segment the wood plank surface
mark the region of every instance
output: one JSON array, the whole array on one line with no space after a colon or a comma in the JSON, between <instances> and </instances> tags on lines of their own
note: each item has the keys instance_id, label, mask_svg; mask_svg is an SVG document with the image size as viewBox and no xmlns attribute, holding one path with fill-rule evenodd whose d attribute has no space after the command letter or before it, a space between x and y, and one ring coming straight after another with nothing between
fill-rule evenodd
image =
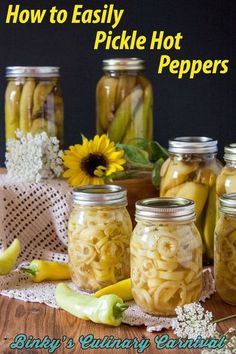
<instances>
[{"instance_id":1,"label":"wood plank surface","mask_svg":"<svg viewBox=\"0 0 236 354\"><path fill-rule=\"evenodd\" d=\"M24 353L36 354L40 353L44 354L48 352L46 349L42 350L38 349L28 349L16 350L10 349L10 344L14 341L14 337L20 333L24 333L28 336L32 335L33 337L42 339L46 336L62 339L66 335L66 340L62 343L61 347L56 350L55 353L66 354L85 353L87 354L98 353L128 353L133 354L138 352L134 349L94 349L82 350L78 341L81 336L85 336L89 334L93 334L95 338L103 338L106 336L112 336L115 338L128 338L132 340L136 337L139 341L145 338L150 340L150 345L143 353L150 354L159 353L164 354L169 353L176 354L183 353L196 354L202 351L195 349L178 350L178 349L161 350L156 348L154 338L158 335L167 333L170 337L175 338L172 330L164 330L159 333L148 333L145 327L133 327L126 325L122 325L116 328L108 326L95 324L89 321L85 321L78 319L62 310L53 309L43 304L33 303L25 303L25 302L0 296L0 354L9 354ZM214 318L215 319L231 315L236 313L236 307L228 305L221 301L217 294L216 294L206 301L204 307L213 312ZM230 327L236 327L236 319L232 319L218 324L218 330L222 333L226 332ZM66 349L66 344L69 338L72 338L75 344L74 348Z\"/></svg>"}]
</instances>

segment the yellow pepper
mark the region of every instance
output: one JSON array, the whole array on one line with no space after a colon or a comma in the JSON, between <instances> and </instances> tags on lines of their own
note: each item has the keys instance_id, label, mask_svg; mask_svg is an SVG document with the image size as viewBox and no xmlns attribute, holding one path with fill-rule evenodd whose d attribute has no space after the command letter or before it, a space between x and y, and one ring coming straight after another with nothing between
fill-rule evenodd
<instances>
[{"instance_id":1,"label":"yellow pepper","mask_svg":"<svg viewBox=\"0 0 236 354\"><path fill-rule=\"evenodd\" d=\"M133 298L133 296L131 290L131 282L130 278L123 280L114 284L101 289L94 294L95 297L100 297L104 295L110 294L114 294L118 296L124 300L125 301L132 300Z\"/></svg>"},{"instance_id":2,"label":"yellow pepper","mask_svg":"<svg viewBox=\"0 0 236 354\"><path fill-rule=\"evenodd\" d=\"M61 283L56 286L55 295L56 301L58 306L66 311L79 318L86 320L90 320L96 323L100 323L109 325L114 326L119 326L122 321L124 316L124 312L128 307L121 298L113 294L105 295L98 299L92 296L86 295L81 294L74 291L69 287L65 284Z\"/></svg>"},{"instance_id":3,"label":"yellow pepper","mask_svg":"<svg viewBox=\"0 0 236 354\"><path fill-rule=\"evenodd\" d=\"M71 277L68 264L51 261L40 260L34 259L30 264L28 268L24 267L21 268L21 270L30 274L31 274L33 282L37 283L48 280L48 281L53 280L64 280L71 279Z\"/></svg>"},{"instance_id":4,"label":"yellow pepper","mask_svg":"<svg viewBox=\"0 0 236 354\"><path fill-rule=\"evenodd\" d=\"M20 243L18 239L14 239L14 240L11 244L0 256L0 275L5 275L9 273L14 267L16 263L16 261L19 255L21 250Z\"/></svg>"}]
</instances>

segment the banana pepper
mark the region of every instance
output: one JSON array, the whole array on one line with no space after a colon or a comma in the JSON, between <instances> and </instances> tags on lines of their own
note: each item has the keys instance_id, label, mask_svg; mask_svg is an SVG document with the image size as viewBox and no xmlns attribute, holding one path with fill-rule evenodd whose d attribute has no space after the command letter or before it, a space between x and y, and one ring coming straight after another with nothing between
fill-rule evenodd
<instances>
[{"instance_id":1,"label":"banana pepper","mask_svg":"<svg viewBox=\"0 0 236 354\"><path fill-rule=\"evenodd\" d=\"M30 263L29 267L22 267L21 270L30 274L32 277L33 282L38 283L39 283L45 280L66 280L71 278L71 277L68 264L51 261L39 260L35 259Z\"/></svg>"},{"instance_id":2,"label":"banana pepper","mask_svg":"<svg viewBox=\"0 0 236 354\"><path fill-rule=\"evenodd\" d=\"M124 304L121 298L113 294L109 295L105 295L99 298L83 294L77 293L70 288L66 284L61 283L56 286L55 294L57 305L61 308L75 316L81 319L90 320L96 323L100 323L109 325L114 326L119 326L122 321L124 315L124 311L128 308L128 305Z\"/></svg>"},{"instance_id":3,"label":"banana pepper","mask_svg":"<svg viewBox=\"0 0 236 354\"><path fill-rule=\"evenodd\" d=\"M11 244L0 256L0 275L5 275L9 273L14 267L16 263L16 261L19 255L21 250L20 243L18 239L14 239L14 240Z\"/></svg>"},{"instance_id":4,"label":"banana pepper","mask_svg":"<svg viewBox=\"0 0 236 354\"><path fill-rule=\"evenodd\" d=\"M131 280L132 279L128 278L114 284L101 289L102 290L97 291L94 295L99 298L100 297L104 295L110 294L114 294L120 297L125 301L132 300L133 298L132 292L131 289Z\"/></svg>"}]
</instances>

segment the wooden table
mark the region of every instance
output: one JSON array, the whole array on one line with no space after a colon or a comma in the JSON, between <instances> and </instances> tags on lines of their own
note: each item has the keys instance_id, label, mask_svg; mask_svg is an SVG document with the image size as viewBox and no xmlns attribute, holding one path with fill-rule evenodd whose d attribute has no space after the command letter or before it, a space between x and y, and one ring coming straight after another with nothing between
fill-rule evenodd
<instances>
[{"instance_id":1,"label":"wooden table","mask_svg":"<svg viewBox=\"0 0 236 354\"><path fill-rule=\"evenodd\" d=\"M79 337L89 334L93 334L95 338L104 338L104 336L113 336L116 338L125 338L134 339L135 336L139 341L143 338L150 339L150 345L143 353L150 354L159 353L163 354L168 353L176 354L181 353L198 353L202 352L196 349L176 350L178 349L161 350L156 348L154 340L155 336L168 333L170 337L175 338L171 330L166 330L159 333L148 333L144 327L133 327L122 324L119 328L114 328L109 326L93 324L92 322L80 320L62 310L53 309L43 304L33 303L29 303L1 296L0 299L0 354L6 354L21 353L25 354L30 353L30 354L47 353L47 350L34 349L12 350L9 347L17 333L24 333L33 337L42 339L46 336L62 339L62 336L67 336L61 347L54 352L67 354L74 353L87 353L85 354L98 353L108 354L113 353L138 353L134 348L128 350L122 349L117 350L113 349L94 349L82 350L78 342ZM236 307L228 305L222 302L216 293L211 299L207 300L204 306L210 311L212 311L215 319L227 316L236 313ZM236 328L236 319L231 319L218 325L218 331L224 332L231 327ZM74 348L66 350L65 345L70 337L76 342Z\"/></svg>"}]
</instances>

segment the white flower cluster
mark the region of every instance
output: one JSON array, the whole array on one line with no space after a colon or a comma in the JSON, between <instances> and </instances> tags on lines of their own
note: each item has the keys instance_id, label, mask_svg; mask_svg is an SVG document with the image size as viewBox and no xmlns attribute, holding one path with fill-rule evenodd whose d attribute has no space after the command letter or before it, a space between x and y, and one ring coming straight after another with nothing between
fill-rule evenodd
<instances>
[{"instance_id":1,"label":"white flower cluster","mask_svg":"<svg viewBox=\"0 0 236 354\"><path fill-rule=\"evenodd\" d=\"M215 336L217 332L216 331L216 324L210 323L213 317L211 312L205 310L200 304L196 303L192 303L183 306L182 308L178 306L175 311L176 311L177 317L173 322L172 326L176 335L180 338L197 339L198 336L201 336L203 338L211 338Z\"/></svg>"},{"instance_id":2,"label":"white flower cluster","mask_svg":"<svg viewBox=\"0 0 236 354\"><path fill-rule=\"evenodd\" d=\"M24 135L20 130L16 130L16 135L17 139L10 139L7 143L7 148L5 165L6 165L8 176L14 180L30 182L38 182L43 178L48 178L59 177L63 170L63 163L62 158L63 152L59 148L59 140L55 137L48 137L47 133L43 132L34 136L30 132Z\"/></svg>"},{"instance_id":3,"label":"white flower cluster","mask_svg":"<svg viewBox=\"0 0 236 354\"><path fill-rule=\"evenodd\" d=\"M225 334L224 332L224 336L228 337L227 338L225 347L221 349L204 350L200 353L205 354L236 354L236 331L234 328L230 328Z\"/></svg>"}]
</instances>

